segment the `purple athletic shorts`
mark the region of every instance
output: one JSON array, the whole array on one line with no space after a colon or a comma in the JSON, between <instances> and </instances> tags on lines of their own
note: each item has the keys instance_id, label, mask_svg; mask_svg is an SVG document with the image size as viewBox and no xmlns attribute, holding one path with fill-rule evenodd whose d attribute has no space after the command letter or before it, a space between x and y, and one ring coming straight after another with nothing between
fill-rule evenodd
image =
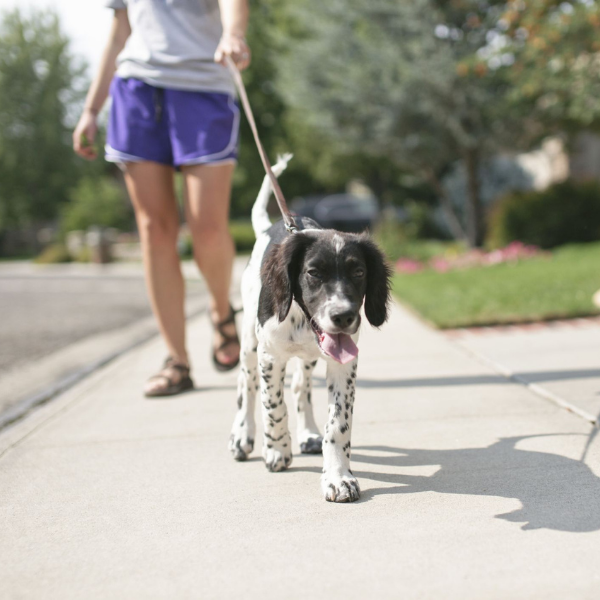
<instances>
[{"instance_id":1,"label":"purple athletic shorts","mask_svg":"<svg viewBox=\"0 0 600 600\"><path fill-rule=\"evenodd\" d=\"M158 88L133 78L123 79L115 76L110 91L112 99L105 150L106 160L119 163L151 161L176 167L197 164L214 164L237 161L239 110L234 98L224 93L187 91Z\"/></svg>"}]
</instances>

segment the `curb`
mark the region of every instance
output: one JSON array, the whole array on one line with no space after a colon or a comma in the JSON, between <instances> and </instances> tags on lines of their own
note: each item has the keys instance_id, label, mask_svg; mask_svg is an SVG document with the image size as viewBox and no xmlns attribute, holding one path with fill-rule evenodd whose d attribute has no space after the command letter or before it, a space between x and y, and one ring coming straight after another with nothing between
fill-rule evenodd
<instances>
[{"instance_id":1,"label":"curb","mask_svg":"<svg viewBox=\"0 0 600 600\"><path fill-rule=\"evenodd\" d=\"M119 347L84 366L74 372L60 378L49 385L19 400L0 414L0 432L24 418L33 410L49 402L95 372L123 355L140 346L159 335L155 329L137 336L133 341ZM186 315L186 319L192 319L198 317L206 311L205 306L193 309ZM139 320L130 326L134 327L140 324Z\"/></svg>"}]
</instances>

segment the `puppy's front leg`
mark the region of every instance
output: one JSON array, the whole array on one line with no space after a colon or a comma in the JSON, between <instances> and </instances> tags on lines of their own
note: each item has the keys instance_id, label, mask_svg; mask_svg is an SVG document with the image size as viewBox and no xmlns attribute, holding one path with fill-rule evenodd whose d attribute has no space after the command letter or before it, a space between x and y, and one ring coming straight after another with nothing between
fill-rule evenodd
<instances>
[{"instance_id":1,"label":"puppy's front leg","mask_svg":"<svg viewBox=\"0 0 600 600\"><path fill-rule=\"evenodd\" d=\"M288 427L288 418L286 406L284 400L284 383L286 363L263 351L259 345L259 370L261 378L261 398L264 432L263 456L268 470L274 472L286 469L292 463L291 440Z\"/></svg>"},{"instance_id":2,"label":"puppy's front leg","mask_svg":"<svg viewBox=\"0 0 600 600\"><path fill-rule=\"evenodd\" d=\"M358 500L360 495L359 483L350 470L351 432L357 365L357 360L345 365L341 365L328 361L327 377L328 395L328 419L325 429L323 448L324 465L321 481L322 490L327 501L342 502L352 502Z\"/></svg>"}]
</instances>

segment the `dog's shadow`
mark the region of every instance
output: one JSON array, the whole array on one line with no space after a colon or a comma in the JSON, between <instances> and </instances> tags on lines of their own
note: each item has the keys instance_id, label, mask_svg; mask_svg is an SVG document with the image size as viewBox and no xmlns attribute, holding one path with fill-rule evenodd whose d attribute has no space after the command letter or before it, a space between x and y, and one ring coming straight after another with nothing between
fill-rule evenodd
<instances>
[{"instance_id":1,"label":"dog's shadow","mask_svg":"<svg viewBox=\"0 0 600 600\"><path fill-rule=\"evenodd\" d=\"M600 530L600 480L584 462L556 454L516 448L516 443L522 440L541 436L525 436L501 439L488 447L440 450L413 449L384 446L363 446L353 448L352 457L353 474L360 480L370 480L389 484L378 488L364 489L360 501L369 501L379 495L433 492L448 494L490 496L518 499L523 506L511 512L494 516L515 523L522 523L522 530L547 529L574 532L587 532ZM428 471L436 471L431 475L423 475L402 473L403 468L428 467ZM298 465L289 470L320 472L320 468ZM367 470L368 465L377 465L377 470ZM382 473L380 467L389 467Z\"/></svg>"},{"instance_id":2,"label":"dog's shadow","mask_svg":"<svg viewBox=\"0 0 600 600\"><path fill-rule=\"evenodd\" d=\"M600 480L583 461L545 452L519 449L516 444L528 436L501 439L488 447L444 450L407 449L384 446L361 446L353 449L352 460L354 474L360 479L367 479L396 485L364 490L363 497L369 499L381 494L411 494L423 492L451 494L493 496L518 499L523 507L495 517L522 524L524 530L547 528L560 531L581 532L600 530ZM408 467L431 467L436 469L431 476L393 472L377 472L360 469L368 465L391 467L398 471Z\"/></svg>"}]
</instances>

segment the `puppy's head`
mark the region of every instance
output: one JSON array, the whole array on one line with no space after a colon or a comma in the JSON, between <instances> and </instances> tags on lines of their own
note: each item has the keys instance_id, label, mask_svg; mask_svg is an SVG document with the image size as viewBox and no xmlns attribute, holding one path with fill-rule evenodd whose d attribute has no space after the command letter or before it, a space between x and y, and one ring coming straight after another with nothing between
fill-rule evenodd
<instances>
[{"instance_id":1,"label":"puppy's head","mask_svg":"<svg viewBox=\"0 0 600 600\"><path fill-rule=\"evenodd\" d=\"M293 300L297 301L311 318L311 324L318 337L324 335L353 335L360 327L360 309L364 302L365 315L372 326L379 327L387 320L390 295L390 281L391 271L382 253L368 235L347 234L331 230L309 230L287 236L283 243L273 247L266 256L262 271L263 291L268 294L271 315L276 314L281 323L287 317Z\"/></svg>"}]
</instances>

